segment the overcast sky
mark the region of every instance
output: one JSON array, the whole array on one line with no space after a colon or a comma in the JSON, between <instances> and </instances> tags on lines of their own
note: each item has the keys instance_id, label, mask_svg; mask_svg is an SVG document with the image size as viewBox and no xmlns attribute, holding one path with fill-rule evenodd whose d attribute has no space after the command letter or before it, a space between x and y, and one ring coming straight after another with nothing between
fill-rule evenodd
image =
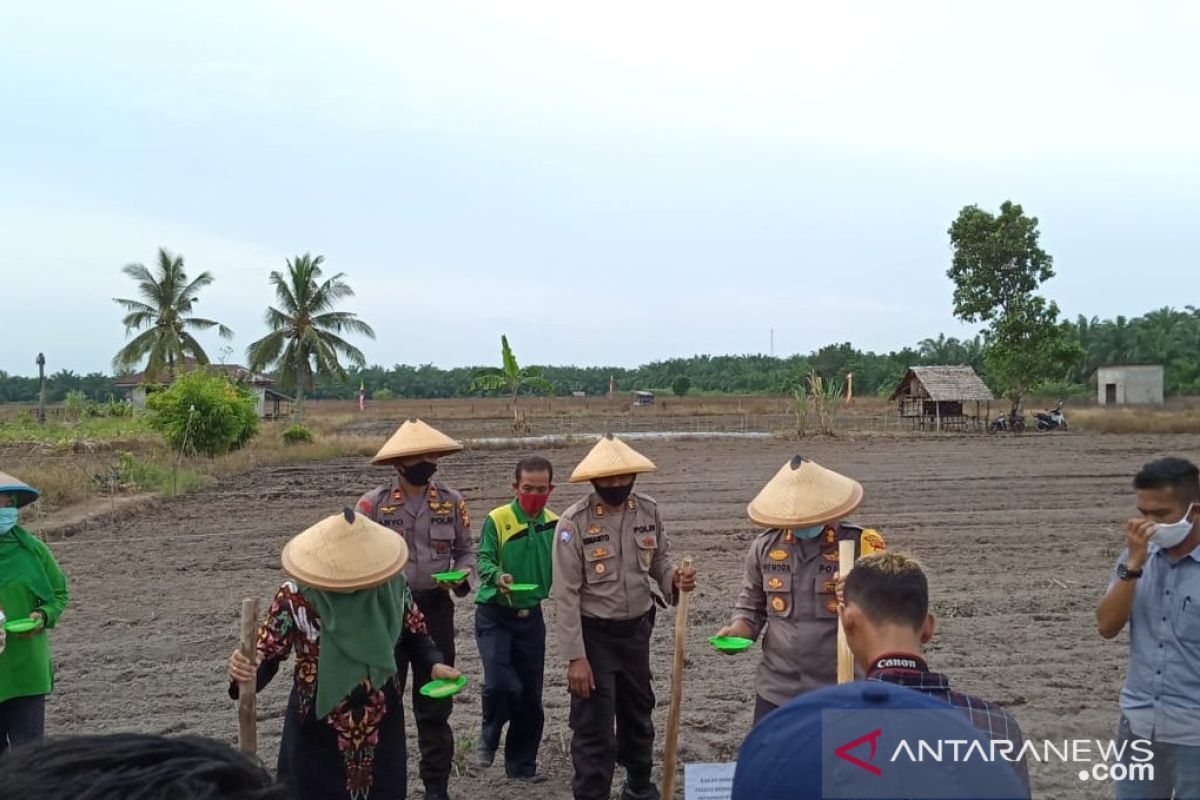
<instances>
[{"instance_id":1,"label":"overcast sky","mask_svg":"<svg viewBox=\"0 0 1200 800\"><path fill-rule=\"evenodd\" d=\"M373 325L379 338L361 343L370 363L476 364L496 362L499 334L507 332L523 362L630 365L676 355L761 352L788 354L847 339L864 348L892 349L938 333L971 333L951 318L947 227L963 204L994 208L1009 197L1037 216L1059 275L1044 288L1069 313L1109 316L1193 303L1200 234L1200 50L1200 4L1153 2L860 3L544 2L112 2L6 3L0 15L0 293L0 370L30 375L39 348L53 369L106 370L125 337L113 296L130 296L124 263L152 263L159 245L182 254L192 274L207 268L217 278L197 308L236 330L234 362L264 331L260 316L272 298L266 275L296 253L318 252L358 290L347 306ZM201 339L215 358L222 346L215 334Z\"/></svg>"}]
</instances>

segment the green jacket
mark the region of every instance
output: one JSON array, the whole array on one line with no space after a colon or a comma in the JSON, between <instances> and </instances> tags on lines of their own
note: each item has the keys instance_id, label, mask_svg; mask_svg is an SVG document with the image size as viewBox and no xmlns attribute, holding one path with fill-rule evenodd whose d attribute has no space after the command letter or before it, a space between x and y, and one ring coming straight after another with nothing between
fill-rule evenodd
<instances>
[{"instance_id":1,"label":"green jacket","mask_svg":"<svg viewBox=\"0 0 1200 800\"><path fill-rule=\"evenodd\" d=\"M493 603L510 608L534 608L549 596L552 574L552 549L558 516L548 509L544 509L531 521L515 499L508 504L497 508L489 513L482 526L477 553L477 565L480 583L475 602L482 604ZM502 574L511 574L515 583L537 583L537 590L505 594L497 589L497 582Z\"/></svg>"},{"instance_id":2,"label":"green jacket","mask_svg":"<svg viewBox=\"0 0 1200 800\"><path fill-rule=\"evenodd\" d=\"M19 697L50 694L54 681L47 630L54 627L65 608L69 598L65 576L47 546L35 537L27 535L21 540L11 533L0 537L0 564L15 564L22 560L27 567L43 569L53 593L51 598L39 599L25 582L12 580L11 571L0 571L0 607L9 621L26 617L35 610L45 614L45 628L26 634L7 633L5 650L0 656L0 702Z\"/></svg>"}]
</instances>

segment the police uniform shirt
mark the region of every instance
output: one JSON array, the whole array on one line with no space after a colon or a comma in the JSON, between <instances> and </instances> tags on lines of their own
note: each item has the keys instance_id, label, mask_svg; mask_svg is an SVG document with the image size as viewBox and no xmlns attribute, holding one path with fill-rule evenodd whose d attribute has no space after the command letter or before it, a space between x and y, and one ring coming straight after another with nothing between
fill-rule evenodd
<instances>
[{"instance_id":1,"label":"police uniform shirt","mask_svg":"<svg viewBox=\"0 0 1200 800\"><path fill-rule=\"evenodd\" d=\"M770 529L759 535L751 545L745 561L745 573L732 619L747 622L756 640L766 627L756 685L758 696L780 706L804 692L836 683L837 602L833 577L838 568L840 540L853 540L857 558L886 548L880 533L844 522L835 529L829 526L818 536L807 540L794 536L790 530Z\"/></svg>"},{"instance_id":2,"label":"police uniform shirt","mask_svg":"<svg viewBox=\"0 0 1200 800\"><path fill-rule=\"evenodd\" d=\"M674 571L669 564L668 538L663 528L656 501L644 495L632 493L622 508L614 510L604 505L597 494L593 493L570 507L563 514L556 529L553 559L552 597L555 603L557 639L562 656L567 662L586 657L582 632L582 616L610 620L631 620L646 614L655 602L652 587L655 583L665 600L674 601L673 579Z\"/></svg>"},{"instance_id":3,"label":"police uniform shirt","mask_svg":"<svg viewBox=\"0 0 1200 800\"><path fill-rule=\"evenodd\" d=\"M465 569L476 570L476 548L470 533L470 518L463 495L440 482L430 482L419 504L406 503L405 494L397 483L378 487L364 495L357 504L357 509L378 523L404 536L409 549L409 561L405 569L405 576L413 592L420 592L437 588L437 582L431 577L434 573ZM468 582L459 587L459 595L469 591Z\"/></svg>"}]
</instances>

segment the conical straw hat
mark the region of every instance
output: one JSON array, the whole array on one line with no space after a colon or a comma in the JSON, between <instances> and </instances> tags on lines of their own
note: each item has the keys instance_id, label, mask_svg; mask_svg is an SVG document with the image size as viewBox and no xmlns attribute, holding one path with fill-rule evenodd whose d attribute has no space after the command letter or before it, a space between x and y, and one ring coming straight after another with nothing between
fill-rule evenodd
<instances>
[{"instance_id":1,"label":"conical straw hat","mask_svg":"<svg viewBox=\"0 0 1200 800\"><path fill-rule=\"evenodd\" d=\"M281 558L284 571L302 583L315 588L339 591L353 591L382 584L403 570L408 560L408 548L404 537L347 508L343 512L324 519L291 539L284 547Z\"/></svg>"},{"instance_id":2,"label":"conical straw hat","mask_svg":"<svg viewBox=\"0 0 1200 800\"><path fill-rule=\"evenodd\" d=\"M654 463L621 440L609 433L602 438L576 467L569 479L572 484L610 476L650 472L657 470Z\"/></svg>"},{"instance_id":3,"label":"conical straw hat","mask_svg":"<svg viewBox=\"0 0 1200 800\"><path fill-rule=\"evenodd\" d=\"M6 473L0 472L0 493L11 493L17 496L16 506L19 508L34 502L39 498L40 492L22 481Z\"/></svg>"},{"instance_id":4,"label":"conical straw hat","mask_svg":"<svg viewBox=\"0 0 1200 800\"><path fill-rule=\"evenodd\" d=\"M445 454L460 451L464 446L419 419L412 417L403 423L371 460L371 464L385 464L399 458L416 455L424 455Z\"/></svg>"},{"instance_id":5,"label":"conical straw hat","mask_svg":"<svg viewBox=\"0 0 1200 800\"><path fill-rule=\"evenodd\" d=\"M807 527L842 519L859 507L863 497L863 488L859 482L822 467L797 455L782 467L747 507L750 520L769 528Z\"/></svg>"}]
</instances>

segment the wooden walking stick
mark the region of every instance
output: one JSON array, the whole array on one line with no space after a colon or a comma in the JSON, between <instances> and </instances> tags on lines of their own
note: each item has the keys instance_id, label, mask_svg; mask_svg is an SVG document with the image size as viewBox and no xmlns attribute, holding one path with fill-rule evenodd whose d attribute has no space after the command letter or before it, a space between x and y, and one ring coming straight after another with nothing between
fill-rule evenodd
<instances>
[{"instance_id":1,"label":"wooden walking stick","mask_svg":"<svg viewBox=\"0 0 1200 800\"><path fill-rule=\"evenodd\" d=\"M839 684L854 681L854 657L848 645L840 616L839 615L837 631L837 680ZM854 562L855 544L853 540L840 540L839 545L839 568L840 578L844 581L853 567Z\"/></svg>"},{"instance_id":2,"label":"wooden walking stick","mask_svg":"<svg viewBox=\"0 0 1200 800\"><path fill-rule=\"evenodd\" d=\"M239 683L238 719L239 723L239 750L254 757L257 749L256 722L256 678ZM252 664L255 660L258 617L258 599L247 598L242 601L241 616L240 651Z\"/></svg>"},{"instance_id":3,"label":"wooden walking stick","mask_svg":"<svg viewBox=\"0 0 1200 800\"><path fill-rule=\"evenodd\" d=\"M674 787L676 766L676 757L682 701L682 680L684 664L686 631L690 592L681 592L677 608L674 644L674 658L672 671L671 700L664 756L662 797L666 800L672 800ZM683 558L681 566L683 570L690 570L694 564L691 556Z\"/></svg>"}]
</instances>

